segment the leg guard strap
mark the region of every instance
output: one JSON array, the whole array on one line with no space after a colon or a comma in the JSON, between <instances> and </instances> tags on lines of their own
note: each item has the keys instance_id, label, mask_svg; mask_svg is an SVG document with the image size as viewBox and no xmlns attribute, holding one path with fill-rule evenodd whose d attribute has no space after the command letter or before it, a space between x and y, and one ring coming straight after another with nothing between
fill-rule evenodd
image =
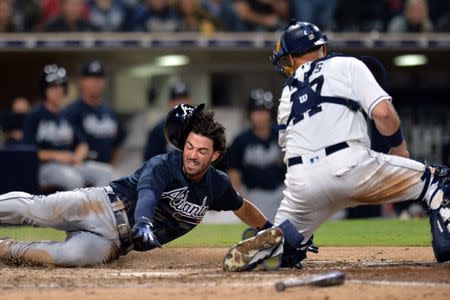
<instances>
[{"instance_id":1,"label":"leg guard strap","mask_svg":"<svg viewBox=\"0 0 450 300\"><path fill-rule=\"evenodd\" d=\"M278 226L283 231L284 239L283 251L281 267L293 268L296 267L298 268L301 267L300 262L306 258L306 247L303 247L305 249L302 249L302 244L304 238L290 221L286 220Z\"/></svg>"}]
</instances>

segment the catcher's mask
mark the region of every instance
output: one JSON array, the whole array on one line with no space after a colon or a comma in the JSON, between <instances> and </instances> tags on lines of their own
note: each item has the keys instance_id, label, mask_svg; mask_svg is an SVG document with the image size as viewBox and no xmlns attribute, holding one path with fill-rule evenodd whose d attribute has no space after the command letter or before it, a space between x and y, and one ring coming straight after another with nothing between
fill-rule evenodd
<instances>
[{"instance_id":1,"label":"catcher's mask","mask_svg":"<svg viewBox=\"0 0 450 300\"><path fill-rule=\"evenodd\" d=\"M328 40L325 34L323 34L317 26L311 23L305 22L299 22L295 20L292 20L286 30L282 34L281 38L276 44L270 59L272 63L275 67L284 77L288 77L293 74L294 71L288 60L288 54L299 55L317 46L321 45L328 44Z\"/></svg>"},{"instance_id":2,"label":"catcher's mask","mask_svg":"<svg viewBox=\"0 0 450 300\"><path fill-rule=\"evenodd\" d=\"M169 143L180 150L182 150L186 141L188 135L192 128L192 117L202 112L206 104L201 104L197 106L193 106L188 104L179 104L172 109L167 115L165 122L164 129L164 134L167 141Z\"/></svg>"}]
</instances>

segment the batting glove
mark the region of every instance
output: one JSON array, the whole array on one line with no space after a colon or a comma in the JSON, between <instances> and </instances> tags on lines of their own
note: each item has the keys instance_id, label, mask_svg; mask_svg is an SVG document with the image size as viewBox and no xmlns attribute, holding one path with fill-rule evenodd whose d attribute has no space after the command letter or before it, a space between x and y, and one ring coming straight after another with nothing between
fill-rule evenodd
<instances>
[{"instance_id":1,"label":"batting glove","mask_svg":"<svg viewBox=\"0 0 450 300\"><path fill-rule=\"evenodd\" d=\"M157 247L161 247L161 245L155 236L151 229L152 228L152 224L149 219L145 217L141 217L138 221L133 227L131 231L133 239L134 245L134 250L141 251L145 251L153 249Z\"/></svg>"}]
</instances>

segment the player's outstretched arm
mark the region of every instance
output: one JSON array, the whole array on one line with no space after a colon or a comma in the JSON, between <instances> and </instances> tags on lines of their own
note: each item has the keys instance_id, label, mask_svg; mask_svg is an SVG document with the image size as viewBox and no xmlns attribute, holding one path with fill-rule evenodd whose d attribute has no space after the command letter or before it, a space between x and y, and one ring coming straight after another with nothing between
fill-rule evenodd
<instances>
[{"instance_id":1,"label":"player's outstretched arm","mask_svg":"<svg viewBox=\"0 0 450 300\"><path fill-rule=\"evenodd\" d=\"M390 101L386 100L382 101L373 108L371 115L379 132L386 138L391 147L389 154L409 158L409 153L405 142L403 136L399 117L394 107Z\"/></svg>"},{"instance_id":2,"label":"player's outstretched arm","mask_svg":"<svg viewBox=\"0 0 450 300\"><path fill-rule=\"evenodd\" d=\"M240 220L253 228L262 229L260 228L266 227L268 222L266 218L256 206L246 199L244 199L243 205L237 210L234 211L235 214Z\"/></svg>"}]
</instances>

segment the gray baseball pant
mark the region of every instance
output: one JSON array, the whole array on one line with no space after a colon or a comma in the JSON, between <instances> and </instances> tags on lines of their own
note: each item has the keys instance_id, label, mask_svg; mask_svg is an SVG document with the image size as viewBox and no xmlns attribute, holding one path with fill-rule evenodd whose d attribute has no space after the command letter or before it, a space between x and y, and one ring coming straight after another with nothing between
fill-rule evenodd
<instances>
[{"instance_id":1,"label":"gray baseball pant","mask_svg":"<svg viewBox=\"0 0 450 300\"><path fill-rule=\"evenodd\" d=\"M0 224L27 224L42 227L50 227L67 232L67 239L62 242L49 241L29 242L14 241L10 243L0 242L0 257L7 257L24 260L29 262L49 264L70 267L77 267L104 263L116 259L120 256L120 242L115 218L108 195L104 187L78 189L73 191L59 192L46 196L38 196L20 192L11 192L0 196Z\"/></svg>"}]
</instances>

